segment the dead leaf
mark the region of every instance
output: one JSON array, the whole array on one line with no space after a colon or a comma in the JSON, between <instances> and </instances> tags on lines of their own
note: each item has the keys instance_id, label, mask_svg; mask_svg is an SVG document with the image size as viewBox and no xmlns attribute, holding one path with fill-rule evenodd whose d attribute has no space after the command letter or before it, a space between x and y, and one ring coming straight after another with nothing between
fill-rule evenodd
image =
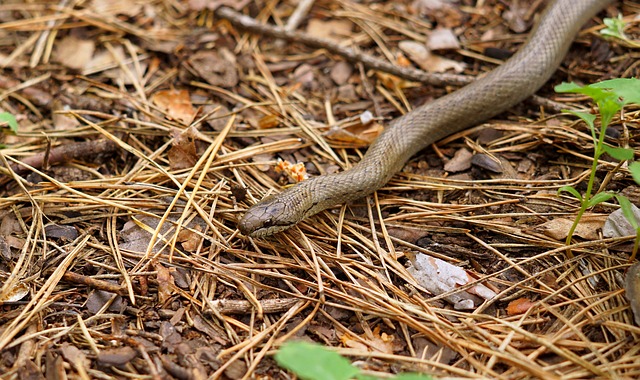
<instances>
[{"instance_id":1,"label":"dead leaf","mask_svg":"<svg viewBox=\"0 0 640 380\"><path fill-rule=\"evenodd\" d=\"M640 262L637 262L628 269L625 280L625 285L626 297L630 302L630 306L634 316L634 320L636 325L640 326Z\"/></svg>"},{"instance_id":2,"label":"dead leaf","mask_svg":"<svg viewBox=\"0 0 640 380\"><path fill-rule=\"evenodd\" d=\"M29 289L26 284L21 281L17 280L13 280L13 282L8 288L6 284L3 284L6 289L6 291L0 295L0 303L11 302L15 302L19 301L28 295Z\"/></svg>"},{"instance_id":3,"label":"dead leaf","mask_svg":"<svg viewBox=\"0 0 640 380\"><path fill-rule=\"evenodd\" d=\"M426 47L431 50L455 50L460 49L460 44L457 37L453 32L451 28L445 28L439 27L430 32L426 45Z\"/></svg>"},{"instance_id":4,"label":"dead leaf","mask_svg":"<svg viewBox=\"0 0 640 380\"><path fill-rule=\"evenodd\" d=\"M196 232L189 229L183 229L178 233L177 241L180 242L183 249L188 252L195 252L198 248L203 239L202 235L197 233L197 231L201 231L201 228L198 224L195 228Z\"/></svg>"},{"instance_id":5,"label":"dead leaf","mask_svg":"<svg viewBox=\"0 0 640 380\"><path fill-rule=\"evenodd\" d=\"M167 113L170 118L181 122L186 125L191 124L197 113L192 104L190 98L190 94L188 90L165 90L156 92L151 99L160 109Z\"/></svg>"},{"instance_id":6,"label":"dead leaf","mask_svg":"<svg viewBox=\"0 0 640 380\"><path fill-rule=\"evenodd\" d=\"M168 153L169 164L172 170L177 170L191 168L195 165L199 158L197 152L195 143L196 133L195 128L191 127L183 131L176 129L172 130L173 139L172 146Z\"/></svg>"},{"instance_id":7,"label":"dead leaf","mask_svg":"<svg viewBox=\"0 0 640 380\"><path fill-rule=\"evenodd\" d=\"M72 36L67 36L57 43L55 45L54 59L67 67L78 70L83 69L92 59L95 49L95 43L91 40L85 40Z\"/></svg>"},{"instance_id":8,"label":"dead leaf","mask_svg":"<svg viewBox=\"0 0 640 380\"><path fill-rule=\"evenodd\" d=\"M503 166L501 161L497 157L493 156L483 153L479 153L474 155L471 159L471 164L484 169L490 171L494 173L502 173L505 169Z\"/></svg>"},{"instance_id":9,"label":"dead leaf","mask_svg":"<svg viewBox=\"0 0 640 380\"><path fill-rule=\"evenodd\" d=\"M606 216L594 215L584 215L580 221L573 235L575 235L587 240L595 240L599 239L598 231L603 227ZM556 218L535 227L533 230L557 240L565 240L574 221L564 218Z\"/></svg>"},{"instance_id":10,"label":"dead leaf","mask_svg":"<svg viewBox=\"0 0 640 380\"><path fill-rule=\"evenodd\" d=\"M332 68L330 72L330 76L333 81L338 85L344 85L351 76L353 72L353 67L349 63L342 61L338 61Z\"/></svg>"},{"instance_id":11,"label":"dead leaf","mask_svg":"<svg viewBox=\"0 0 640 380\"><path fill-rule=\"evenodd\" d=\"M153 266L157 273L156 278L158 285L158 300L160 304L164 304L167 300L171 298L176 288L173 277L170 270L166 268L158 262L154 262Z\"/></svg>"},{"instance_id":12,"label":"dead leaf","mask_svg":"<svg viewBox=\"0 0 640 380\"><path fill-rule=\"evenodd\" d=\"M506 309L507 314L510 316L521 314L526 312L536 304L532 302L527 298L520 298L515 300L514 300L509 303Z\"/></svg>"},{"instance_id":13,"label":"dead leaf","mask_svg":"<svg viewBox=\"0 0 640 380\"><path fill-rule=\"evenodd\" d=\"M368 146L383 132L384 128L382 125L376 122L371 112L365 110L354 123L341 127L331 127L323 136L330 144L333 148L359 148Z\"/></svg>"},{"instance_id":14,"label":"dead leaf","mask_svg":"<svg viewBox=\"0 0 640 380\"><path fill-rule=\"evenodd\" d=\"M315 78L313 66L305 63L299 66L294 70L293 75L296 81L304 85L308 85L314 82Z\"/></svg>"},{"instance_id":15,"label":"dead leaf","mask_svg":"<svg viewBox=\"0 0 640 380\"><path fill-rule=\"evenodd\" d=\"M464 71L466 65L462 62L455 61L433 54L425 45L415 41L402 41L397 45L402 51L408 55L411 60L424 70L428 72L444 72L450 70L452 70L457 73Z\"/></svg>"},{"instance_id":16,"label":"dead leaf","mask_svg":"<svg viewBox=\"0 0 640 380\"><path fill-rule=\"evenodd\" d=\"M602 229L603 236L609 238L636 235L636 231L626 218L621 208L610 214L607 218ZM640 209L633 204L631 204L632 208L632 212L639 225L640 223Z\"/></svg>"},{"instance_id":17,"label":"dead leaf","mask_svg":"<svg viewBox=\"0 0 640 380\"><path fill-rule=\"evenodd\" d=\"M358 350L368 352L379 352L389 354L393 354L397 349L394 341L394 337L383 332L380 332L380 326L376 326L372 332L372 338L365 334L359 336L359 339L354 338L349 334L345 334L340 337L341 343L346 347L358 349Z\"/></svg>"},{"instance_id":18,"label":"dead leaf","mask_svg":"<svg viewBox=\"0 0 640 380\"><path fill-rule=\"evenodd\" d=\"M453 158L446 162L444 166L444 170L451 172L460 172L469 169L471 166L471 160L473 156L472 152L465 148L461 148L456 151Z\"/></svg>"},{"instance_id":19,"label":"dead leaf","mask_svg":"<svg viewBox=\"0 0 640 380\"><path fill-rule=\"evenodd\" d=\"M352 27L352 22L345 20L331 20L327 21L313 18L308 23L306 32L313 37L327 39L337 42L344 42L345 37L351 37Z\"/></svg>"},{"instance_id":20,"label":"dead leaf","mask_svg":"<svg viewBox=\"0 0 640 380\"><path fill-rule=\"evenodd\" d=\"M258 127L261 129L269 129L277 127L280 123L279 120L278 115L274 114L268 114L270 115L265 115L265 116L258 120Z\"/></svg>"},{"instance_id":21,"label":"dead leaf","mask_svg":"<svg viewBox=\"0 0 640 380\"><path fill-rule=\"evenodd\" d=\"M101 350L97 355L96 359L98 363L107 366L121 366L126 364L132 360L137 356L137 351L132 348L128 346L122 346L124 347L110 348Z\"/></svg>"},{"instance_id":22,"label":"dead leaf","mask_svg":"<svg viewBox=\"0 0 640 380\"><path fill-rule=\"evenodd\" d=\"M80 373L86 375L86 370L89 364L89 362L84 354L81 350L74 346L64 343L60 348L61 355ZM82 378L88 378L87 376Z\"/></svg>"},{"instance_id":23,"label":"dead leaf","mask_svg":"<svg viewBox=\"0 0 640 380\"><path fill-rule=\"evenodd\" d=\"M528 28L527 23L524 18L529 11L530 4L526 2L515 1L511 3L509 9L503 13L502 18L506 20L509 27L512 31L517 33L521 33L525 32Z\"/></svg>"},{"instance_id":24,"label":"dead leaf","mask_svg":"<svg viewBox=\"0 0 640 380\"><path fill-rule=\"evenodd\" d=\"M122 15L130 17L133 17L139 14L142 10L142 5L141 3L128 0L92 0L88 8L93 10L96 14L105 15Z\"/></svg>"},{"instance_id":25,"label":"dead leaf","mask_svg":"<svg viewBox=\"0 0 640 380\"><path fill-rule=\"evenodd\" d=\"M418 283L432 294L437 295L443 294L454 290L460 286L473 282L475 278L462 268L448 263L440 259L436 258L420 253L416 255L412 254L406 254L412 264L407 270L415 279ZM486 299L491 299L495 297L496 293L485 285L478 284L463 291L458 291L444 298L453 304L455 309L470 309L474 307L479 300L476 296Z\"/></svg>"},{"instance_id":26,"label":"dead leaf","mask_svg":"<svg viewBox=\"0 0 640 380\"><path fill-rule=\"evenodd\" d=\"M193 70L203 79L208 83L214 86L219 86L225 88L230 88L238 85L238 73L236 68L237 64L235 56L228 49L222 48L214 51L212 50L200 51L192 55L187 62Z\"/></svg>"},{"instance_id":27,"label":"dead leaf","mask_svg":"<svg viewBox=\"0 0 640 380\"><path fill-rule=\"evenodd\" d=\"M239 11L240 10L250 3L251 0L189 0L188 5L190 9L196 11L200 11L205 9L215 10L222 6L227 6Z\"/></svg>"},{"instance_id":28,"label":"dead leaf","mask_svg":"<svg viewBox=\"0 0 640 380\"><path fill-rule=\"evenodd\" d=\"M59 130L70 130L75 128L79 126L80 124L76 117L70 116L64 112L71 108L67 105L63 104L59 99L55 99L53 103L53 113L52 117L54 124L54 129Z\"/></svg>"}]
</instances>

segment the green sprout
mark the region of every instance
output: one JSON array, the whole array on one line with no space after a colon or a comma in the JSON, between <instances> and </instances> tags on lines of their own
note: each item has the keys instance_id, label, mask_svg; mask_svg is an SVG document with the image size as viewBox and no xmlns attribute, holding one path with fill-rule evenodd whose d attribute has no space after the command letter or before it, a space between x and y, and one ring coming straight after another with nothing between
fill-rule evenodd
<instances>
[{"instance_id":1,"label":"green sprout","mask_svg":"<svg viewBox=\"0 0 640 380\"><path fill-rule=\"evenodd\" d=\"M344 357L337 353L319 345L306 342L290 342L283 345L276 354L275 359L280 366L296 374L300 379L309 380L348 380L352 379L363 380L375 380L377 377L366 375L358 368L354 366ZM432 376L416 373L403 373L393 377L394 380L431 380Z\"/></svg>"},{"instance_id":2,"label":"green sprout","mask_svg":"<svg viewBox=\"0 0 640 380\"><path fill-rule=\"evenodd\" d=\"M18 124L16 120L15 116L7 112L0 112L0 126L8 126L14 134L17 133L18 128Z\"/></svg>"},{"instance_id":3,"label":"green sprout","mask_svg":"<svg viewBox=\"0 0 640 380\"><path fill-rule=\"evenodd\" d=\"M631 161L634 157L633 149L607 146L604 141L606 130L615 114L621 111L624 106L631 103L640 104L640 79L621 78L601 82L582 87L573 83L563 83L555 87L556 92L565 93L577 93L589 96L598 106L601 124L598 131L594 123L596 116L589 113L574 111L565 111L583 120L590 129L594 145L593 161L586 191L583 196L574 188L570 186L562 186L557 192L567 192L575 197L580 203L580 208L566 239L566 245L570 246L576 227L586 210L600 203L605 202L615 197L618 201L625 217L636 230L636 241L631 259L635 258L640 238L640 229L631 209L631 204L624 196L607 192L602 192L592 195L598 161L602 154L607 153L615 159ZM640 162L633 162L628 166L634 181L640 185ZM572 254L569 248L566 253L572 258Z\"/></svg>"},{"instance_id":4,"label":"green sprout","mask_svg":"<svg viewBox=\"0 0 640 380\"><path fill-rule=\"evenodd\" d=\"M629 38L624 32L626 24L620 13L617 18L606 18L602 21L606 26L600 32L600 34L614 38L620 40L621 42L629 47L637 48L640 47L640 43L637 42Z\"/></svg>"}]
</instances>

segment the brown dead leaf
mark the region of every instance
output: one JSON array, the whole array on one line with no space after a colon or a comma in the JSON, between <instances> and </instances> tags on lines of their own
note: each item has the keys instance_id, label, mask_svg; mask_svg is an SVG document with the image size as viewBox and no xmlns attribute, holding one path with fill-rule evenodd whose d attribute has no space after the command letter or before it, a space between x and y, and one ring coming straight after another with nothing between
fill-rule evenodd
<instances>
[{"instance_id":1,"label":"brown dead leaf","mask_svg":"<svg viewBox=\"0 0 640 380\"><path fill-rule=\"evenodd\" d=\"M345 84L352 74L353 72L353 67L349 63L342 61L338 61L332 68L330 72L330 77L337 85L341 85Z\"/></svg>"},{"instance_id":2,"label":"brown dead leaf","mask_svg":"<svg viewBox=\"0 0 640 380\"><path fill-rule=\"evenodd\" d=\"M383 332L380 332L380 326L376 326L372 333L373 337L370 339L367 335L363 335L356 339L349 334L345 334L340 337L341 342L345 347L354 348L362 351L371 352L379 352L389 354L393 354L396 350L396 346L394 341L394 337Z\"/></svg>"},{"instance_id":3,"label":"brown dead leaf","mask_svg":"<svg viewBox=\"0 0 640 380\"><path fill-rule=\"evenodd\" d=\"M637 262L628 269L625 280L625 285L626 297L630 302L630 306L634 316L634 320L636 325L640 326L640 263Z\"/></svg>"},{"instance_id":4,"label":"brown dead leaf","mask_svg":"<svg viewBox=\"0 0 640 380\"><path fill-rule=\"evenodd\" d=\"M236 68L237 64L235 55L227 49L222 48L215 51L211 50L197 52L190 57L187 62L193 70L203 79L208 83L214 86L219 86L225 88L230 88L238 85L238 73Z\"/></svg>"},{"instance_id":5,"label":"brown dead leaf","mask_svg":"<svg viewBox=\"0 0 640 380\"><path fill-rule=\"evenodd\" d=\"M180 242L183 249L188 252L195 252L200 245L200 244L203 239L201 235L194 231L187 229L183 229L178 233L177 241ZM203 229L197 224L194 229L199 232Z\"/></svg>"},{"instance_id":6,"label":"brown dead leaf","mask_svg":"<svg viewBox=\"0 0 640 380\"><path fill-rule=\"evenodd\" d=\"M411 60L424 70L428 72L444 72L450 70L452 70L457 73L462 72L465 67L465 63L452 60L433 54L425 45L415 41L401 41L398 46L402 51L408 55Z\"/></svg>"},{"instance_id":7,"label":"brown dead leaf","mask_svg":"<svg viewBox=\"0 0 640 380\"><path fill-rule=\"evenodd\" d=\"M122 15L130 17L134 17L142 11L142 4L128 0L92 0L88 8L91 9L97 14L104 15Z\"/></svg>"},{"instance_id":8,"label":"brown dead leaf","mask_svg":"<svg viewBox=\"0 0 640 380\"><path fill-rule=\"evenodd\" d=\"M160 304L164 304L173 294L176 287L175 286L174 280L170 270L166 268L161 264L155 261L153 265L157 273L156 279L158 284L158 299Z\"/></svg>"},{"instance_id":9,"label":"brown dead leaf","mask_svg":"<svg viewBox=\"0 0 640 380\"><path fill-rule=\"evenodd\" d=\"M54 129L59 130L70 130L75 128L79 126L80 122L76 118L63 112L69 109L69 105L65 105L58 99L54 99L52 110L54 111L52 117L54 124Z\"/></svg>"},{"instance_id":10,"label":"brown dead leaf","mask_svg":"<svg viewBox=\"0 0 640 380\"><path fill-rule=\"evenodd\" d=\"M331 20L327 21L314 18L309 21L306 32L313 37L327 39L337 42L344 42L345 37L351 37L352 27L352 22L345 20Z\"/></svg>"},{"instance_id":11,"label":"brown dead leaf","mask_svg":"<svg viewBox=\"0 0 640 380\"><path fill-rule=\"evenodd\" d=\"M0 303L11 302L15 302L19 301L29 294L29 290L28 286L21 281L17 280L13 280L11 286L8 286L4 283L5 292L0 294Z\"/></svg>"},{"instance_id":12,"label":"brown dead leaf","mask_svg":"<svg viewBox=\"0 0 640 380\"><path fill-rule=\"evenodd\" d=\"M598 231L603 227L606 219L605 215L592 215L588 216L583 216L573 234L587 240L595 240L599 239ZM556 218L533 228L534 232L538 232L557 240L565 240L574 221L564 218Z\"/></svg>"},{"instance_id":13,"label":"brown dead leaf","mask_svg":"<svg viewBox=\"0 0 640 380\"><path fill-rule=\"evenodd\" d=\"M444 170L451 172L460 172L469 169L471 166L471 160L473 156L472 152L465 148L461 148L455 152L454 157L445 163Z\"/></svg>"},{"instance_id":14,"label":"brown dead leaf","mask_svg":"<svg viewBox=\"0 0 640 380\"><path fill-rule=\"evenodd\" d=\"M304 85L310 85L315 80L314 67L305 63L300 65L294 70L293 74L293 78L295 78L295 81Z\"/></svg>"},{"instance_id":15,"label":"brown dead leaf","mask_svg":"<svg viewBox=\"0 0 640 380\"><path fill-rule=\"evenodd\" d=\"M371 122L367 124L359 123L343 128L336 127L332 128L324 134L325 139L329 142L332 147L337 148L359 148L368 146L381 134L384 129L382 125L376 122Z\"/></svg>"},{"instance_id":16,"label":"brown dead leaf","mask_svg":"<svg viewBox=\"0 0 640 380\"><path fill-rule=\"evenodd\" d=\"M195 128L191 127L183 131L176 129L172 129L173 141L172 146L168 153L168 157L171 169L176 170L192 168L198 159L197 151L195 143L196 135Z\"/></svg>"},{"instance_id":17,"label":"brown dead leaf","mask_svg":"<svg viewBox=\"0 0 640 380\"><path fill-rule=\"evenodd\" d=\"M67 67L78 70L83 69L92 59L95 49L95 43L91 40L85 40L72 36L67 36L57 43L55 46L54 60L62 64Z\"/></svg>"},{"instance_id":18,"label":"brown dead leaf","mask_svg":"<svg viewBox=\"0 0 640 380\"><path fill-rule=\"evenodd\" d=\"M238 11L245 7L252 0L189 0L188 5L190 9L196 11L200 11L205 9L215 10L220 7L225 6L233 8Z\"/></svg>"},{"instance_id":19,"label":"brown dead leaf","mask_svg":"<svg viewBox=\"0 0 640 380\"><path fill-rule=\"evenodd\" d=\"M120 366L126 364L137 356L137 351L127 345L122 347L110 348L101 350L97 355L96 359L100 364L108 366Z\"/></svg>"},{"instance_id":20,"label":"brown dead leaf","mask_svg":"<svg viewBox=\"0 0 640 380\"><path fill-rule=\"evenodd\" d=\"M176 90L172 89L170 90L165 90L156 92L151 99L158 107L168 114L170 118L181 122L184 124L189 125L194 119L197 113L192 104L190 98L190 93L186 90Z\"/></svg>"},{"instance_id":21,"label":"brown dead leaf","mask_svg":"<svg viewBox=\"0 0 640 380\"><path fill-rule=\"evenodd\" d=\"M534 306L535 304L527 298L520 298L515 300L514 300L509 303L506 309L507 314L510 316L516 315L524 313Z\"/></svg>"},{"instance_id":22,"label":"brown dead leaf","mask_svg":"<svg viewBox=\"0 0 640 380\"><path fill-rule=\"evenodd\" d=\"M278 115L274 114L268 114L270 115L266 115L258 120L258 127L261 129L269 129L277 127L280 124L279 120Z\"/></svg>"},{"instance_id":23,"label":"brown dead leaf","mask_svg":"<svg viewBox=\"0 0 640 380\"><path fill-rule=\"evenodd\" d=\"M60 351L67 362L71 363L76 370L80 373L86 375L86 369L89 364L89 362L85 355L81 350L74 346L64 343L60 349ZM87 376L82 378L88 378Z\"/></svg>"}]
</instances>

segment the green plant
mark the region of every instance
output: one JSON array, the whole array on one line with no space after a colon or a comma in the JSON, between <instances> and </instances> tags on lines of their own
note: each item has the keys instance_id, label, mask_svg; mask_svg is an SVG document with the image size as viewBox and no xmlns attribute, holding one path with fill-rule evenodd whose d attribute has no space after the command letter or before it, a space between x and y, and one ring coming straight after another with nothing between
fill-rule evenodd
<instances>
[{"instance_id":1,"label":"green plant","mask_svg":"<svg viewBox=\"0 0 640 380\"><path fill-rule=\"evenodd\" d=\"M11 114L7 112L0 112L0 126L4 126L5 125L9 126L9 127L13 133L16 133L18 128L18 124L15 117Z\"/></svg>"},{"instance_id":2,"label":"green plant","mask_svg":"<svg viewBox=\"0 0 640 380\"><path fill-rule=\"evenodd\" d=\"M637 42L628 38L628 36L624 33L624 29L626 25L625 21L623 19L620 13L617 18L606 18L602 21L606 26L599 32L603 35L615 38L619 40L628 46L636 48L640 47L640 43Z\"/></svg>"},{"instance_id":3,"label":"green plant","mask_svg":"<svg viewBox=\"0 0 640 380\"><path fill-rule=\"evenodd\" d=\"M596 129L595 124L596 116L585 112L565 111L582 119L590 129L594 143L594 150L592 166L585 194L581 195L576 189L570 186L562 186L557 192L568 192L579 200L581 206L566 239L566 244L570 245L575 229L586 210L600 203L615 197L620 205L626 218L637 231L632 260L635 256L640 238L640 229L631 209L631 204L624 196L607 192L598 193L592 196L597 164L600 157L605 153L618 160L634 160L634 151L628 148L610 147L604 143L606 130L615 114L621 111L624 106L631 103L640 104L640 79L621 78L600 82L582 87L573 83L563 83L555 87L556 91L562 93L577 93L589 96L597 104L600 115L600 130ZM629 164L629 169L635 182L640 184L640 162L633 162ZM572 252L568 250L568 256L573 257Z\"/></svg>"},{"instance_id":4,"label":"green plant","mask_svg":"<svg viewBox=\"0 0 640 380\"><path fill-rule=\"evenodd\" d=\"M354 366L344 357L320 345L304 342L288 342L281 347L275 356L275 359L280 366L294 373L302 379L309 380L347 380L351 379L366 380L373 380L378 378L363 374L360 369ZM415 373L404 373L392 377L396 380L431 380L431 376Z\"/></svg>"}]
</instances>

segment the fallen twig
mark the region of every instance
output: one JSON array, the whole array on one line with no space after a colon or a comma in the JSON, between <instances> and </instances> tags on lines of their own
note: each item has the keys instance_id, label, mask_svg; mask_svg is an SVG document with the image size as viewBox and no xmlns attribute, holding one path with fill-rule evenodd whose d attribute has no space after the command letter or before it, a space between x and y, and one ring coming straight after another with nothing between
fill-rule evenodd
<instances>
[{"instance_id":1,"label":"fallen twig","mask_svg":"<svg viewBox=\"0 0 640 380\"><path fill-rule=\"evenodd\" d=\"M115 151L118 146L110 140L104 139L99 140L95 140L71 143L61 145L52 149L48 152L42 152L26 158L21 162L36 169L40 169L46 165L53 165L69 161L83 157L94 157L100 154L109 153ZM11 169L17 173L22 173L28 171L29 167L18 164L12 164Z\"/></svg>"},{"instance_id":2,"label":"fallen twig","mask_svg":"<svg viewBox=\"0 0 640 380\"><path fill-rule=\"evenodd\" d=\"M464 75L444 73L429 73L418 69L407 67L401 67L350 48L344 47L322 38L318 38L281 27L263 24L228 7L219 7L214 13L219 17L227 20L235 26L253 33L264 35L292 42L299 43L315 48L323 49L340 56L351 62L363 64L366 68L380 71L395 75L401 78L435 86L463 86L473 82L476 78ZM546 108L554 112L558 113L565 109L572 107L535 95L530 98L532 103Z\"/></svg>"}]
</instances>

